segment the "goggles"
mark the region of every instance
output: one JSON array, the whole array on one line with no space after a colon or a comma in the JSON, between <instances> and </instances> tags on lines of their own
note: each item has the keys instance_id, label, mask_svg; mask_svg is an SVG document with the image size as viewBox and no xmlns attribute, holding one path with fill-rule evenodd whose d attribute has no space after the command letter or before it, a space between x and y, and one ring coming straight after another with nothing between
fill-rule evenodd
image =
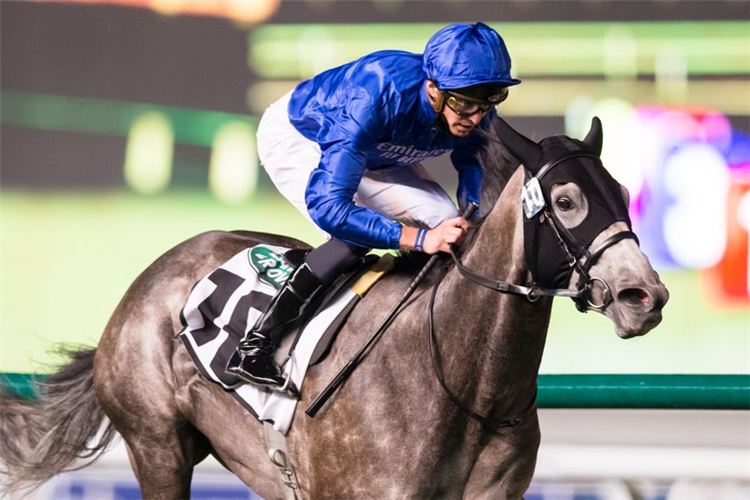
<instances>
[{"instance_id":1,"label":"goggles","mask_svg":"<svg viewBox=\"0 0 750 500\"><path fill-rule=\"evenodd\" d=\"M508 88L502 88L499 94L490 96L488 101L473 99L451 91L441 91L446 105L454 112L461 117L470 117L478 113L485 113L494 108L508 97Z\"/></svg>"}]
</instances>

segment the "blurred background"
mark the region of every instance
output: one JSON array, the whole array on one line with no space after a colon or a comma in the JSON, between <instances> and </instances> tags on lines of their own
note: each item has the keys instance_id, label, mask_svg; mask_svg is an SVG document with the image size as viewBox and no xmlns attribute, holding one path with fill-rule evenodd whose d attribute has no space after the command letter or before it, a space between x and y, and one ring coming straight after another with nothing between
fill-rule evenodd
<instances>
[{"instance_id":1,"label":"blurred background","mask_svg":"<svg viewBox=\"0 0 750 500\"><path fill-rule=\"evenodd\" d=\"M414 1L396 0L96 0L2 1L0 5L0 372L47 373L57 359L48 353L57 342L95 345L112 310L136 276L166 250L201 231L243 229L292 235L316 245L322 241L316 230L277 193L257 162L254 133L262 110L305 78L378 49L402 49L420 54L431 34L449 23L484 21L503 35L513 60L514 76L523 80L498 111L515 127L534 139L561 133L583 138L594 114L604 121L604 164L631 192L631 216L643 247L672 293L662 325L644 338L619 341L607 319L593 314L580 315L569 301L557 299L541 373L683 373L750 374L750 2L739 0ZM527 498L667 498L702 498L674 496L675 477L652 477L642 471L630 476L650 481L635 496L618 481L570 482L588 476L569 472L567 484L559 476L563 462L548 451L539 462L542 476ZM691 442L703 429L705 414L680 417L695 426L675 428L667 416L653 413L664 446L733 449L719 468L725 472L750 463L750 419L746 413L718 413L710 418L735 430L704 442ZM627 414L586 413L584 419L599 418L594 433L576 437L579 448L619 435L630 446L641 432L622 430ZM67 491L79 491L77 498L138 498L127 472L121 488L87 489L70 478ZM550 412L547 440L572 435L579 413ZM451 193L455 190L455 174L447 160L434 160L428 165ZM215 498L250 498L239 484ZM729 499L750 481L749 468L739 490L726 490ZM715 488L703 498L718 498Z\"/></svg>"}]
</instances>

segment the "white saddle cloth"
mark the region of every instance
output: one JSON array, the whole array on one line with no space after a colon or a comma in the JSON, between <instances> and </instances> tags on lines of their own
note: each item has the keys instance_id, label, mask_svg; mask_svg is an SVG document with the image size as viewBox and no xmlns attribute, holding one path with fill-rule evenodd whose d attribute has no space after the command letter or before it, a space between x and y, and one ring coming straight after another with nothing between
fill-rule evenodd
<instances>
[{"instance_id":1,"label":"white saddle cloth","mask_svg":"<svg viewBox=\"0 0 750 500\"><path fill-rule=\"evenodd\" d=\"M260 420L273 423L274 429L286 435L292 423L297 400L282 394L239 382L236 378L223 372L229 358L247 331L252 327L263 312L260 303L265 303L277 292L275 287L259 278L259 273L250 263L254 247L242 251L198 282L192 291L183 310L182 317L185 327L179 336L202 374L208 379L220 384ZM291 379L300 390L314 350L328 327L357 295L352 289L347 287L308 323L291 356L283 367L285 374L291 373ZM276 253L282 263L283 253L289 249L270 245L260 246Z\"/></svg>"}]
</instances>

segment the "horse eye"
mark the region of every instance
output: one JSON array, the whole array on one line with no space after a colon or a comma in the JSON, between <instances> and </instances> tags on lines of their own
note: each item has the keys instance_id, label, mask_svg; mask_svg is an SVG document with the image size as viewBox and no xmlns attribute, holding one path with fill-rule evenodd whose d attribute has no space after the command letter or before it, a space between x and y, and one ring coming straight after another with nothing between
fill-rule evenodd
<instances>
[{"instance_id":1,"label":"horse eye","mask_svg":"<svg viewBox=\"0 0 750 500\"><path fill-rule=\"evenodd\" d=\"M558 208L564 211L569 211L572 207L572 203L570 199L566 197L561 197L556 200L556 204Z\"/></svg>"}]
</instances>

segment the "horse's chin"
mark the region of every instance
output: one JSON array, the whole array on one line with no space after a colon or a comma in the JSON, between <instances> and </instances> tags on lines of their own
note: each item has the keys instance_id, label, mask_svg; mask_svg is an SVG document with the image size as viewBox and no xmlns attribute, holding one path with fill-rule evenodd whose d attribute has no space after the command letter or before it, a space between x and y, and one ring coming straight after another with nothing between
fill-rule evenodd
<instances>
[{"instance_id":1,"label":"horse's chin","mask_svg":"<svg viewBox=\"0 0 750 500\"><path fill-rule=\"evenodd\" d=\"M642 336L646 334L659 325L662 320L662 315L661 311L653 311L645 314L635 314L621 315L617 315L617 318L612 318L615 325L615 332L617 336L623 339L629 339Z\"/></svg>"}]
</instances>

